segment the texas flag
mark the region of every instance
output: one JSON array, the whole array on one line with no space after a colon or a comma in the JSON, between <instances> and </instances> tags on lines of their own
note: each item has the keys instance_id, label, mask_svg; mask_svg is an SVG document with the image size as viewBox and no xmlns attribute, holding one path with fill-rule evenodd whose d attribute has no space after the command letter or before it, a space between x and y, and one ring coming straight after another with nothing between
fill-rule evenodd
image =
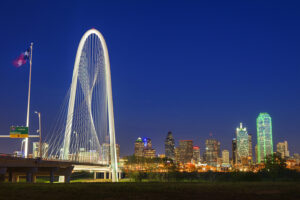
<instances>
[{"instance_id":1,"label":"texas flag","mask_svg":"<svg viewBox=\"0 0 300 200\"><path fill-rule=\"evenodd\" d=\"M30 48L28 48L25 52L21 53L21 54L18 58L13 61L13 65L16 67L20 67L25 64L26 64L27 60L29 60L30 52Z\"/></svg>"}]
</instances>

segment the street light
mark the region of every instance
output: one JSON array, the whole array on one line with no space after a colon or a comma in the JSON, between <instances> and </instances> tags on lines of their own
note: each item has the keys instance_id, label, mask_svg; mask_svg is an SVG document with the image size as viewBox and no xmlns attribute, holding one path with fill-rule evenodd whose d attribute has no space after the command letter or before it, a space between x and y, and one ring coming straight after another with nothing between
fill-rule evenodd
<instances>
[{"instance_id":1,"label":"street light","mask_svg":"<svg viewBox=\"0 0 300 200\"><path fill-rule=\"evenodd\" d=\"M39 119L39 131L38 129L39 135L39 156L42 160L42 144L41 129L41 113L36 111L35 110L35 114L37 114Z\"/></svg>"}]
</instances>

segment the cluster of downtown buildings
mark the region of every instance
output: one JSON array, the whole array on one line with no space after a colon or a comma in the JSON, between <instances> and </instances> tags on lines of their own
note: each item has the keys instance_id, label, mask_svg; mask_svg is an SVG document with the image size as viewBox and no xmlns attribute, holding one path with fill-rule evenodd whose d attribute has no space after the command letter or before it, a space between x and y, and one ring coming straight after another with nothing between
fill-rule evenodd
<instances>
[{"instance_id":1,"label":"cluster of downtown buildings","mask_svg":"<svg viewBox=\"0 0 300 200\"><path fill-rule=\"evenodd\" d=\"M236 128L235 137L232 141L232 151L231 160L229 150L225 150L221 151L221 144L217 139L211 138L207 139L205 143L205 149L201 157L199 146L194 146L193 140L179 140L179 145L175 147L175 140L171 132L168 132L165 142L165 154L159 157L165 157L173 160L177 164L183 166L189 164L194 164L209 170L226 169L253 170L253 166L257 164L259 165L265 162L267 156L273 155L274 151L273 148L272 125L272 119L268 113L260 113L256 120L257 132L257 143L254 148L255 160L253 154L253 140L252 135L248 133L247 128L241 123L239 127ZM156 151L152 147L152 143L150 138L139 138L135 141L134 156L150 158L156 157ZM291 159L288 149L288 145L287 141L277 143L277 149L276 153L284 159ZM299 165L300 155L295 153L293 157L295 165Z\"/></svg>"}]
</instances>

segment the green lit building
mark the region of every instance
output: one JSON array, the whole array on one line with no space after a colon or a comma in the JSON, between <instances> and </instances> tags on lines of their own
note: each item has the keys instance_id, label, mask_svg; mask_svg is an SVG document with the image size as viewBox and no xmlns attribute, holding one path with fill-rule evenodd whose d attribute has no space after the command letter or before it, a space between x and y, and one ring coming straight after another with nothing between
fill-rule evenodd
<instances>
[{"instance_id":1,"label":"green lit building","mask_svg":"<svg viewBox=\"0 0 300 200\"><path fill-rule=\"evenodd\" d=\"M266 156L274 154L273 153L273 148L272 129L272 120L269 114L267 113L260 113L258 117L257 118L257 162L260 163L264 162L266 158Z\"/></svg>"}]
</instances>

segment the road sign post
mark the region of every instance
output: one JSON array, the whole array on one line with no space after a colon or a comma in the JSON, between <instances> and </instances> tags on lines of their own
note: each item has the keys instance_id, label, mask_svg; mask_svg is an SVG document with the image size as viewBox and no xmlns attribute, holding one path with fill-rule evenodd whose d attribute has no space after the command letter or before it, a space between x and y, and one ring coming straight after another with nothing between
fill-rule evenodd
<instances>
[{"instance_id":1,"label":"road sign post","mask_svg":"<svg viewBox=\"0 0 300 200\"><path fill-rule=\"evenodd\" d=\"M28 127L24 126L11 126L10 129L10 138L28 138L29 134L28 133Z\"/></svg>"}]
</instances>

